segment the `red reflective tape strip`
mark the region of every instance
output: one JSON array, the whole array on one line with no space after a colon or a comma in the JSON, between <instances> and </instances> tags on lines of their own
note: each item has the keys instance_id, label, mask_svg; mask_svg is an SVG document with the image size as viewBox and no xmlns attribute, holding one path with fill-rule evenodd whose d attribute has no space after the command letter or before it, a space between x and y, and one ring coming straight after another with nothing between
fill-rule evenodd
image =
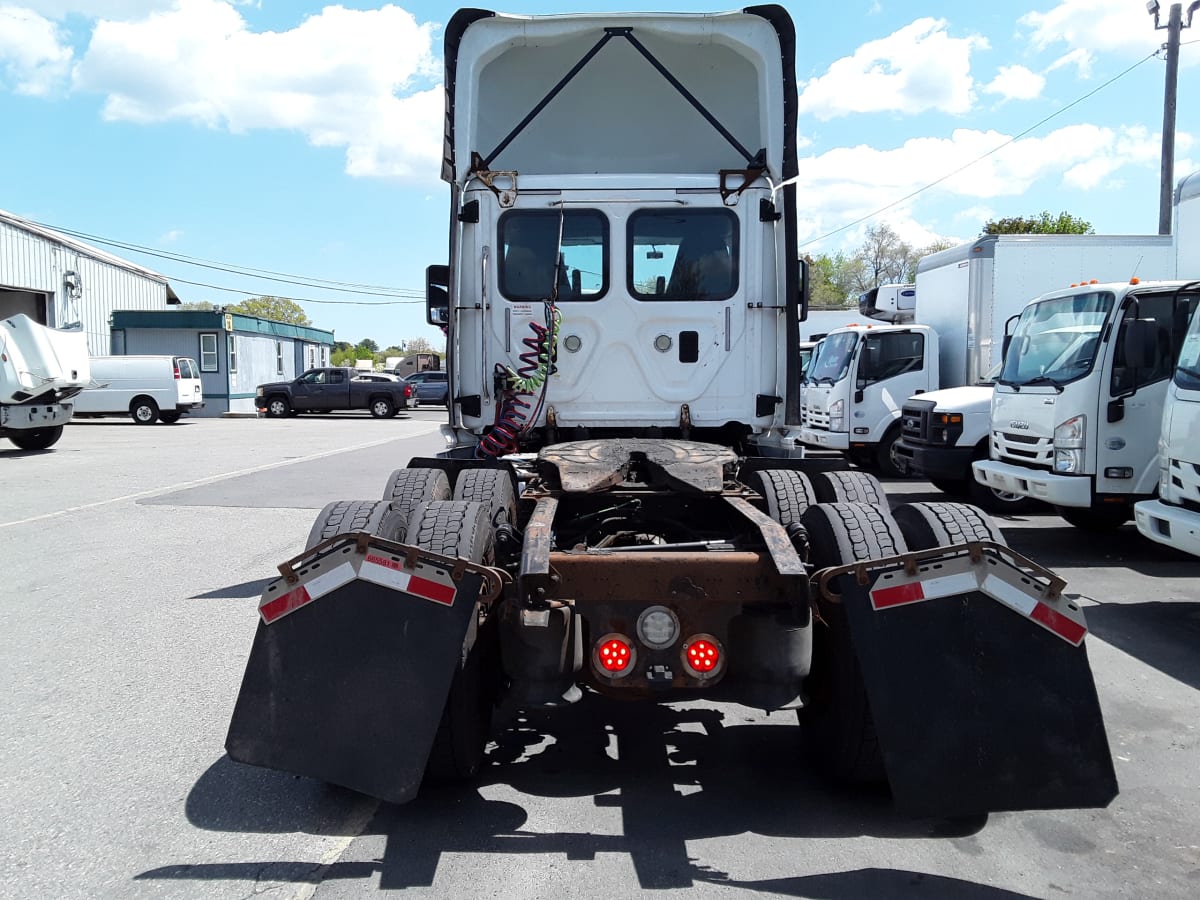
<instances>
[{"instance_id":1,"label":"red reflective tape strip","mask_svg":"<svg viewBox=\"0 0 1200 900\"><path fill-rule=\"evenodd\" d=\"M260 607L260 614L264 623L269 624L289 613L309 603L314 599L309 593L306 587L302 585L272 600Z\"/></svg>"},{"instance_id":2,"label":"red reflective tape strip","mask_svg":"<svg viewBox=\"0 0 1200 900\"><path fill-rule=\"evenodd\" d=\"M449 606L453 604L456 593L455 587L413 575L410 580L407 588L408 592L437 603Z\"/></svg>"},{"instance_id":3,"label":"red reflective tape strip","mask_svg":"<svg viewBox=\"0 0 1200 900\"><path fill-rule=\"evenodd\" d=\"M1032 612L1030 617L1051 631L1073 644L1078 645L1083 639L1088 629L1069 618L1057 612L1044 603L1039 603Z\"/></svg>"},{"instance_id":4,"label":"red reflective tape strip","mask_svg":"<svg viewBox=\"0 0 1200 900\"><path fill-rule=\"evenodd\" d=\"M873 608L877 610L899 605L921 601L926 599L923 585L920 581L883 588L878 588L871 591L871 597Z\"/></svg>"}]
</instances>

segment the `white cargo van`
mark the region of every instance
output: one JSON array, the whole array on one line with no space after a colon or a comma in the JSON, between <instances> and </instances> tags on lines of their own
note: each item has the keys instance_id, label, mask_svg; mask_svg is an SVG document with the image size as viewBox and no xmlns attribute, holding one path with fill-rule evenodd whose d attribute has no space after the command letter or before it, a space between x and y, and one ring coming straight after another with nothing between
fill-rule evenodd
<instances>
[{"instance_id":1,"label":"white cargo van","mask_svg":"<svg viewBox=\"0 0 1200 900\"><path fill-rule=\"evenodd\" d=\"M198 365L194 360L184 357L143 355L92 357L91 362L91 385L75 398L74 415L80 417L129 414L137 424L149 425L158 420L168 424L176 423L183 414L204 406Z\"/></svg>"}]
</instances>

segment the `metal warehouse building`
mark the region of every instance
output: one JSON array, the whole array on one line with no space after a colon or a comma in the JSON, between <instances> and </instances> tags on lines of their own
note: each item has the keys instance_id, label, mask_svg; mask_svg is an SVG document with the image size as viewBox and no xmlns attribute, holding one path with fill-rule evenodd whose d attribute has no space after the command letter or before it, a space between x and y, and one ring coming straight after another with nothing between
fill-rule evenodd
<instances>
[{"instance_id":1,"label":"metal warehouse building","mask_svg":"<svg viewBox=\"0 0 1200 900\"><path fill-rule=\"evenodd\" d=\"M22 313L44 325L60 328L79 322L87 334L89 353L94 356L110 354L111 339L110 318L116 309L161 310L180 302L164 276L50 229L0 210L0 317Z\"/></svg>"},{"instance_id":2,"label":"metal warehouse building","mask_svg":"<svg viewBox=\"0 0 1200 900\"><path fill-rule=\"evenodd\" d=\"M292 379L309 368L329 366L333 346L334 332L221 311L167 310L157 311L119 310L112 313L112 355L168 355L190 357L199 363L205 406L193 416L218 416L228 413L253 414L255 389L258 384Z\"/></svg>"}]
</instances>

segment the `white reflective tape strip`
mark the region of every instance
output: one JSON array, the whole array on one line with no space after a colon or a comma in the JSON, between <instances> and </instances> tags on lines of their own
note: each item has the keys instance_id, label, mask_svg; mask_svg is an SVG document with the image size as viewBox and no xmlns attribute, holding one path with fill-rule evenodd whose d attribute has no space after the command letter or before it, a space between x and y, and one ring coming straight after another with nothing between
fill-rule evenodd
<instances>
[{"instance_id":1,"label":"white reflective tape strip","mask_svg":"<svg viewBox=\"0 0 1200 900\"><path fill-rule=\"evenodd\" d=\"M387 557L369 553L360 569L360 577L364 580L399 591L404 591L408 589L411 576L404 568L403 562L393 560Z\"/></svg>"},{"instance_id":2,"label":"white reflective tape strip","mask_svg":"<svg viewBox=\"0 0 1200 900\"><path fill-rule=\"evenodd\" d=\"M311 598L315 599L328 593L350 582L355 576L355 571L351 563L345 562L330 570L305 581L304 584Z\"/></svg>"},{"instance_id":3,"label":"white reflective tape strip","mask_svg":"<svg viewBox=\"0 0 1200 900\"><path fill-rule=\"evenodd\" d=\"M978 590L978 583L976 577L971 573L958 574L919 579L926 599L932 599L972 592Z\"/></svg>"},{"instance_id":4,"label":"white reflective tape strip","mask_svg":"<svg viewBox=\"0 0 1200 900\"><path fill-rule=\"evenodd\" d=\"M993 574L989 574L984 579L980 589L990 596L1027 618L1031 616L1039 601L1036 597L1032 597L1021 590Z\"/></svg>"}]
</instances>

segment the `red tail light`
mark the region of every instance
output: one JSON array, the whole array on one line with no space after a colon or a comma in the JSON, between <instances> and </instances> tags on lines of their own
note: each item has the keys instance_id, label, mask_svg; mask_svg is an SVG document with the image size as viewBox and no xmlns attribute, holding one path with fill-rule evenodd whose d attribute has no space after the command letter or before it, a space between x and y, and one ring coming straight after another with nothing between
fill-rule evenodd
<instances>
[{"instance_id":1,"label":"red tail light","mask_svg":"<svg viewBox=\"0 0 1200 900\"><path fill-rule=\"evenodd\" d=\"M411 385L406 384L404 388L404 394L405 398L411 398L413 395L413 390Z\"/></svg>"},{"instance_id":2,"label":"red tail light","mask_svg":"<svg viewBox=\"0 0 1200 900\"><path fill-rule=\"evenodd\" d=\"M705 637L694 637L685 644L683 652L684 660L691 671L702 676L714 674L722 663L722 652L719 644L713 639Z\"/></svg>"},{"instance_id":3,"label":"red tail light","mask_svg":"<svg viewBox=\"0 0 1200 900\"><path fill-rule=\"evenodd\" d=\"M610 634L601 639L595 647L594 658L595 664L602 673L614 677L618 677L631 671L635 658L635 651L629 640L622 635Z\"/></svg>"},{"instance_id":4,"label":"red tail light","mask_svg":"<svg viewBox=\"0 0 1200 900\"><path fill-rule=\"evenodd\" d=\"M173 371L174 379L180 381L181 377L178 367L175 367Z\"/></svg>"}]
</instances>

